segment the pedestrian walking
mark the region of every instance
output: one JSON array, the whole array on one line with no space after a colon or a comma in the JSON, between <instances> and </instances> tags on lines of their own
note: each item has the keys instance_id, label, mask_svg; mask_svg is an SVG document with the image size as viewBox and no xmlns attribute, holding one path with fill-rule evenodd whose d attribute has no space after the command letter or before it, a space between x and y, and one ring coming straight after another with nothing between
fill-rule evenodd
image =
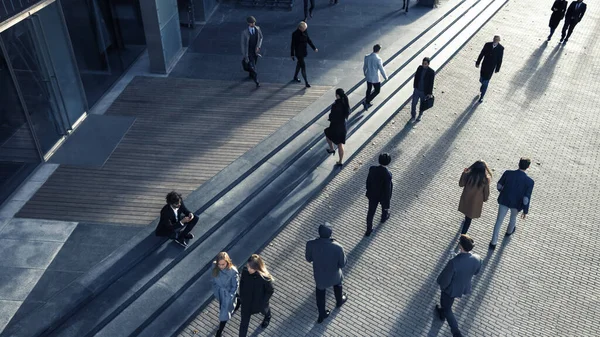
<instances>
[{"instance_id":1,"label":"pedestrian walking","mask_svg":"<svg viewBox=\"0 0 600 337\"><path fill-rule=\"evenodd\" d=\"M415 116L417 121L421 121L424 110L423 106L424 100L433 98L433 91L435 76L435 71L430 66L430 57L426 57L422 59L422 64L418 67L414 77L413 88L414 88L412 97L411 112L411 122L415 121ZM416 107L420 100L418 118L416 115Z\"/></svg>"},{"instance_id":2,"label":"pedestrian walking","mask_svg":"<svg viewBox=\"0 0 600 337\"><path fill-rule=\"evenodd\" d=\"M243 58L249 73L250 78L254 79L257 89L260 85L256 68L260 50L263 40L263 36L262 31L259 26L256 26L256 20L253 16L249 16L247 19L248 28L242 31L241 38L241 47Z\"/></svg>"},{"instance_id":3,"label":"pedestrian walking","mask_svg":"<svg viewBox=\"0 0 600 337\"><path fill-rule=\"evenodd\" d=\"M326 222L318 227L319 237L306 243L305 259L313 264L313 272L316 285L316 301L319 314L318 319L318 323L322 323L330 314L330 310L326 310L326 288L333 287L336 300L336 307L341 307L347 300L347 294L344 293L342 284L343 280L342 268L344 268L347 262L345 253L342 245L332 238L332 229L330 224Z\"/></svg>"},{"instance_id":4,"label":"pedestrian walking","mask_svg":"<svg viewBox=\"0 0 600 337\"><path fill-rule=\"evenodd\" d=\"M481 82L479 103L482 103L489 84L489 82L494 72L499 73L502 62L504 47L500 44L501 38L499 35L494 35L493 42L489 42L485 44L478 57L476 63L476 67L479 68L483 58L483 61L480 72L480 84Z\"/></svg>"},{"instance_id":5,"label":"pedestrian walking","mask_svg":"<svg viewBox=\"0 0 600 337\"><path fill-rule=\"evenodd\" d=\"M566 44L572 33L576 25L580 22L584 15L587 7L583 0L572 1L566 12L565 21L562 30L562 34L560 42Z\"/></svg>"},{"instance_id":6,"label":"pedestrian walking","mask_svg":"<svg viewBox=\"0 0 600 337\"><path fill-rule=\"evenodd\" d=\"M271 312L269 303L270 299L274 292L273 279L271 275L268 271L262 258L258 254L253 254L247 261L246 267L242 270L240 282L240 290L239 290L241 305L241 317L239 337L246 337L247 335L251 315L258 313L264 314L264 318L261 324L262 329L268 328L271 318Z\"/></svg>"},{"instance_id":7,"label":"pedestrian walking","mask_svg":"<svg viewBox=\"0 0 600 337\"><path fill-rule=\"evenodd\" d=\"M221 337L227 322L230 319L236 308L238 286L239 282L239 275L238 271L232 262L229 256L226 252L220 252L216 257L212 274L213 291L214 297L219 301L219 320L220 322L216 337Z\"/></svg>"},{"instance_id":8,"label":"pedestrian walking","mask_svg":"<svg viewBox=\"0 0 600 337\"><path fill-rule=\"evenodd\" d=\"M452 308L455 299L471 293L472 289L472 277L480 272L482 261L480 256L471 252L474 247L474 240L466 234L462 234L459 239L459 245L460 253L449 261L437 279L437 283L439 284L441 291L440 305L436 305L436 310L440 320L447 320L449 326L454 337L462 337L457 321L453 313Z\"/></svg>"},{"instance_id":9,"label":"pedestrian walking","mask_svg":"<svg viewBox=\"0 0 600 337\"><path fill-rule=\"evenodd\" d=\"M302 76L305 82L305 87L310 88L311 87L307 79L305 59L308 55L307 50L307 44L316 52L318 52L318 50L313 43L308 34L307 29L307 25L305 21L301 21L296 30L292 33L291 52L291 57L293 62L297 57L297 62L294 76L293 81L300 82L298 74L301 69Z\"/></svg>"},{"instance_id":10,"label":"pedestrian walking","mask_svg":"<svg viewBox=\"0 0 600 337\"><path fill-rule=\"evenodd\" d=\"M500 193L498 197L499 208L492 238L488 249L495 249L498 240L499 232L505 217L509 210L511 214L508 227L505 236L511 236L516 230L516 221L519 212L523 210L522 219L525 219L529 211L532 192L534 185L534 180L525 173L532 161L528 158L521 158L519 162L519 169L506 171L503 174L497 184L497 188Z\"/></svg>"},{"instance_id":11,"label":"pedestrian walking","mask_svg":"<svg viewBox=\"0 0 600 337\"><path fill-rule=\"evenodd\" d=\"M308 18L312 18L313 16L313 12L315 5L315 0L309 0L304 0L304 22L306 22ZM309 1L310 1L310 10L309 7Z\"/></svg>"},{"instance_id":12,"label":"pedestrian walking","mask_svg":"<svg viewBox=\"0 0 600 337\"><path fill-rule=\"evenodd\" d=\"M406 14L407 13L408 13L409 8L410 0L403 0L403 6L401 10L404 9Z\"/></svg>"},{"instance_id":13,"label":"pedestrian walking","mask_svg":"<svg viewBox=\"0 0 600 337\"><path fill-rule=\"evenodd\" d=\"M387 153L381 153L378 158L379 166L372 166L370 167L366 183L366 196L369 202L367 217L367 229L364 235L369 236L371 235L373 228L373 219L379 204L381 204L382 210L380 223L384 223L389 219L390 215L389 210L393 187L392 174L387 167L391 162L391 156Z\"/></svg>"},{"instance_id":14,"label":"pedestrian walking","mask_svg":"<svg viewBox=\"0 0 600 337\"><path fill-rule=\"evenodd\" d=\"M173 191L167 194L166 199L167 204L161 209L159 222L155 231L155 236L165 236L170 238L183 247L187 247L187 243L195 236L190 232L198 222L198 218L186 208L179 193Z\"/></svg>"},{"instance_id":15,"label":"pedestrian walking","mask_svg":"<svg viewBox=\"0 0 600 337\"><path fill-rule=\"evenodd\" d=\"M463 187L463 190L460 199L458 210L465 215L465 218L462 225L461 234L466 234L471 224L472 219L480 218L482 213L483 203L487 201L489 197L490 191L489 187L492 176L491 172L487 165L483 160L477 161L469 167L464 169L459 181L459 187Z\"/></svg>"},{"instance_id":16,"label":"pedestrian walking","mask_svg":"<svg viewBox=\"0 0 600 337\"><path fill-rule=\"evenodd\" d=\"M565 16L565 14L567 7L567 0L556 0L553 4L551 10L552 10L552 14L549 22L550 32L549 36L548 36L547 40L550 41L556 29Z\"/></svg>"},{"instance_id":17,"label":"pedestrian walking","mask_svg":"<svg viewBox=\"0 0 600 337\"><path fill-rule=\"evenodd\" d=\"M348 98L343 89L339 88L335 91L336 99L331 108L331 111L329 115L330 126L324 130L327 142L329 146L327 150L328 153L334 155L335 151L334 144L336 145L339 151L339 160L335 165L339 167L343 166L344 148L347 133L346 122L350 113L350 108Z\"/></svg>"},{"instance_id":18,"label":"pedestrian walking","mask_svg":"<svg viewBox=\"0 0 600 337\"><path fill-rule=\"evenodd\" d=\"M380 92L381 85L380 80L379 74L381 74L385 81L387 77L382 60L379 56L379 51L381 50L381 46L377 44L373 46L372 53L364 57L363 72L366 79L367 85L367 89L365 98L363 105L365 110L372 106L371 102ZM372 92L373 88L375 90Z\"/></svg>"}]
</instances>

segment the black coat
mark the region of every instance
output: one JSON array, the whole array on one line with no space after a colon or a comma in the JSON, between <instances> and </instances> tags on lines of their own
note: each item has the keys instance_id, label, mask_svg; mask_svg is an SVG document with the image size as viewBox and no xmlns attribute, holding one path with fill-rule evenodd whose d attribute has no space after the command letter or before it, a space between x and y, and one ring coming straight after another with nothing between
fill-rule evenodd
<instances>
[{"instance_id":1,"label":"black coat","mask_svg":"<svg viewBox=\"0 0 600 337\"><path fill-rule=\"evenodd\" d=\"M424 93L427 95L432 95L433 87L434 87L435 71L431 68L429 67L426 71L424 79L425 80L424 87ZM414 79L413 88L418 88L421 76L421 74L424 69L423 65L419 66L416 72Z\"/></svg>"},{"instance_id":2,"label":"black coat","mask_svg":"<svg viewBox=\"0 0 600 337\"><path fill-rule=\"evenodd\" d=\"M569 6L566 12L565 19L566 21L570 21L576 23L580 22L584 15L586 10L586 4L582 2L580 3L579 8L580 9L575 9L578 3L579 2L573 1Z\"/></svg>"},{"instance_id":3,"label":"black coat","mask_svg":"<svg viewBox=\"0 0 600 337\"><path fill-rule=\"evenodd\" d=\"M481 65L480 74L483 79L487 80L491 79L493 73L499 71L502 63L504 47L500 44L498 44L495 49L493 46L493 42L487 42L484 46L476 62L477 66ZM483 63L481 64L481 62L483 58Z\"/></svg>"},{"instance_id":4,"label":"black coat","mask_svg":"<svg viewBox=\"0 0 600 337\"><path fill-rule=\"evenodd\" d=\"M310 45L313 50L317 50L315 46L308 35L307 30L303 32L298 29L293 32L292 36L291 49L291 56L294 57L302 58L307 56L307 45Z\"/></svg>"},{"instance_id":5,"label":"black coat","mask_svg":"<svg viewBox=\"0 0 600 337\"><path fill-rule=\"evenodd\" d=\"M160 215L160 220L154 233L158 236L167 236L173 232L177 228L183 227L180 223L181 219L188 216L190 212L182 202L177 212L178 216L178 219L175 218L175 214L173 210L169 204L165 205L161 210Z\"/></svg>"},{"instance_id":6,"label":"black coat","mask_svg":"<svg viewBox=\"0 0 600 337\"><path fill-rule=\"evenodd\" d=\"M550 27L555 29L559 25L560 21L564 18L567 7L567 1L565 0L556 0L553 5L551 9L553 11L550 19L549 26Z\"/></svg>"},{"instance_id":7,"label":"black coat","mask_svg":"<svg viewBox=\"0 0 600 337\"><path fill-rule=\"evenodd\" d=\"M331 111L329 116L330 126L325 129L325 134L335 145L341 144L345 144L346 137L347 133L346 125L346 121L350 113L348 106L341 101L341 99L337 99L332 106Z\"/></svg>"},{"instance_id":8,"label":"black coat","mask_svg":"<svg viewBox=\"0 0 600 337\"><path fill-rule=\"evenodd\" d=\"M369 172L366 183L366 195L370 200L381 201L389 201L391 197L393 189L392 175L390 171L385 167L380 165L381 166L370 166Z\"/></svg>"},{"instance_id":9,"label":"black coat","mask_svg":"<svg viewBox=\"0 0 600 337\"><path fill-rule=\"evenodd\" d=\"M274 292L273 281L265 279L257 272L250 274L245 266L241 273L241 277L239 287L239 293L240 297L242 314L254 314L264 312L265 309L269 307L269 301Z\"/></svg>"}]
</instances>

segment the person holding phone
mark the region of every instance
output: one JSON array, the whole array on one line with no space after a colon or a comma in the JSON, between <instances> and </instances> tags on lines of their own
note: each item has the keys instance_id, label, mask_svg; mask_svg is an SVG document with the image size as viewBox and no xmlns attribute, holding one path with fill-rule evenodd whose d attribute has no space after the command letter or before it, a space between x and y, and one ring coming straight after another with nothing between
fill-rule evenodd
<instances>
[{"instance_id":1,"label":"person holding phone","mask_svg":"<svg viewBox=\"0 0 600 337\"><path fill-rule=\"evenodd\" d=\"M167 194L166 199L167 204L161 209L159 222L155 231L156 236L165 236L171 238L178 244L184 247L187 247L187 242L195 237L191 232L191 231L198 222L198 218L186 208L179 193L173 191Z\"/></svg>"}]
</instances>

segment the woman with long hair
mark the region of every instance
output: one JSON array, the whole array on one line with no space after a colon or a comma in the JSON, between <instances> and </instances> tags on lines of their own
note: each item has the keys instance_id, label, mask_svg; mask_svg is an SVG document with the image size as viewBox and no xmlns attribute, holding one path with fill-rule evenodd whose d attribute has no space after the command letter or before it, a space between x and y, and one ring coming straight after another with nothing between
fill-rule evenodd
<instances>
[{"instance_id":1,"label":"woman with long hair","mask_svg":"<svg viewBox=\"0 0 600 337\"><path fill-rule=\"evenodd\" d=\"M273 278L268 271L262 258L258 254L253 254L248 260L246 266L241 273L240 288L241 312L241 319L239 337L246 337L251 316L252 314L261 313L265 316L261 325L263 329L268 327L271 319L271 312L269 304L270 299L274 291L273 282Z\"/></svg>"},{"instance_id":2,"label":"woman with long hair","mask_svg":"<svg viewBox=\"0 0 600 337\"><path fill-rule=\"evenodd\" d=\"M212 274L213 292L216 299L218 299L220 308L219 315L220 324L216 336L219 337L221 336L227 322L231 317L236 308L237 293L239 280L239 275L238 271L232 262L229 256L226 252L220 252L217 256L214 262L215 265Z\"/></svg>"},{"instance_id":3,"label":"woman with long hair","mask_svg":"<svg viewBox=\"0 0 600 337\"><path fill-rule=\"evenodd\" d=\"M350 113L350 108L348 98L343 89L339 88L336 91L336 99L331 108L331 111L329 116L330 126L324 130L325 135L329 146L327 152L333 155L335 152L334 144L337 145L339 152L339 160L336 164L336 166L343 166L344 146L347 132L346 123Z\"/></svg>"},{"instance_id":4,"label":"woman with long hair","mask_svg":"<svg viewBox=\"0 0 600 337\"><path fill-rule=\"evenodd\" d=\"M470 226L472 219L479 218L481 215L484 202L488 200L490 192L490 183L492 178L492 174L484 160L477 161L469 167L464 169L459 181L459 186L464 188L461 196L458 210L465 215L462 227L461 234L466 234Z\"/></svg>"}]
</instances>

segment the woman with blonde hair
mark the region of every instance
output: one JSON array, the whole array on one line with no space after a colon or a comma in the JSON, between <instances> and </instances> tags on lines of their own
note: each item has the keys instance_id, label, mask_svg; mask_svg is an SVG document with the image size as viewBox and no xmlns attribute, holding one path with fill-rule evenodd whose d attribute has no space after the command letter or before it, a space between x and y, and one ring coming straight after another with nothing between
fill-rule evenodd
<instances>
[{"instance_id":1,"label":"woman with blonde hair","mask_svg":"<svg viewBox=\"0 0 600 337\"><path fill-rule=\"evenodd\" d=\"M213 277L212 281L213 285L213 292L215 297L219 302L219 316L220 324L216 336L219 337L221 336L227 322L231 317L236 307L237 294L239 279L239 275L238 271L232 262L229 256L226 252L220 252L217 256L214 262L215 265L212 273Z\"/></svg>"},{"instance_id":2,"label":"woman with blonde hair","mask_svg":"<svg viewBox=\"0 0 600 337\"><path fill-rule=\"evenodd\" d=\"M458 210L465 215L462 227L461 234L466 234L470 226L472 219L479 218L481 215L484 202L488 200L490 192L489 186L492 178L492 174L484 160L477 161L469 167L464 169L459 181L459 187L463 187L463 191L461 196Z\"/></svg>"},{"instance_id":3,"label":"woman with blonde hair","mask_svg":"<svg viewBox=\"0 0 600 337\"><path fill-rule=\"evenodd\" d=\"M271 313L269 303L270 298L274 292L273 279L271 275L268 271L262 258L258 254L254 254L248 259L246 267L242 270L240 284L241 318L239 337L246 337L251 316L252 314L261 313L265 316L261 325L263 329L268 327L271 319Z\"/></svg>"}]
</instances>

